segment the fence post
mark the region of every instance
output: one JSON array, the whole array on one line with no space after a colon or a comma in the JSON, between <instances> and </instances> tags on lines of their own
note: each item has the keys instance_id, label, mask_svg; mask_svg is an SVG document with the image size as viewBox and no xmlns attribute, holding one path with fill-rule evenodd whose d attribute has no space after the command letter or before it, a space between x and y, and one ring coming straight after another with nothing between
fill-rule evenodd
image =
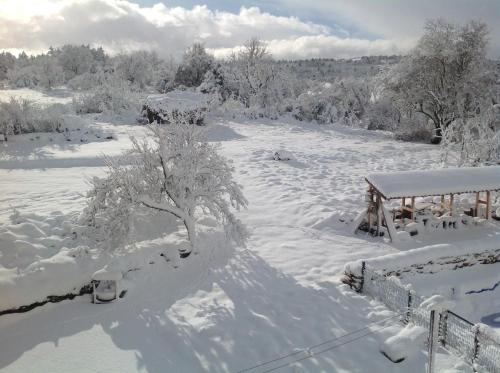
<instances>
[{"instance_id":1,"label":"fence post","mask_svg":"<svg viewBox=\"0 0 500 373\"><path fill-rule=\"evenodd\" d=\"M412 295L412 291L410 290L409 289L408 293L407 310L405 320L404 320L406 325L407 324L410 322L411 316L411 310L413 298Z\"/></svg>"},{"instance_id":2,"label":"fence post","mask_svg":"<svg viewBox=\"0 0 500 373\"><path fill-rule=\"evenodd\" d=\"M363 290L365 279L365 275L366 265L365 261L362 261L361 272L361 279L359 288L358 292L361 293L363 292Z\"/></svg>"},{"instance_id":3,"label":"fence post","mask_svg":"<svg viewBox=\"0 0 500 373\"><path fill-rule=\"evenodd\" d=\"M439 315L439 339L443 347L446 347L447 333L447 329L448 311L445 311Z\"/></svg>"},{"instance_id":4,"label":"fence post","mask_svg":"<svg viewBox=\"0 0 500 373\"><path fill-rule=\"evenodd\" d=\"M437 338L437 324L436 326L437 313L435 310L431 310L430 317L429 335L428 352L428 361L426 373L434 373L435 359L435 351L436 347L435 343Z\"/></svg>"},{"instance_id":5,"label":"fence post","mask_svg":"<svg viewBox=\"0 0 500 373\"><path fill-rule=\"evenodd\" d=\"M480 344L479 341L479 327L475 326L474 343L474 349L472 357L472 364L477 359L479 351Z\"/></svg>"}]
</instances>

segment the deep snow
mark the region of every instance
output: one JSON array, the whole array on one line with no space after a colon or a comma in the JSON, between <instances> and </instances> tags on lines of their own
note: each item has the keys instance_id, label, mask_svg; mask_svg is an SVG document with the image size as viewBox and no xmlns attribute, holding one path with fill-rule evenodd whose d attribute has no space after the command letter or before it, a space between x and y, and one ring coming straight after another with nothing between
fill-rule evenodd
<instances>
[{"instance_id":1,"label":"deep snow","mask_svg":"<svg viewBox=\"0 0 500 373\"><path fill-rule=\"evenodd\" d=\"M250 208L238 214L251 233L247 248L227 247L218 230L207 219L202 226L203 247L186 260L176 260L175 252L184 240L178 233L163 237L157 231L141 238L135 254L121 253L115 264L120 269L141 268L125 274L126 297L114 304L94 305L87 296L42 307L28 313L0 317L0 369L5 372L52 371L97 372L175 372L235 372L273 358L337 337L393 315L381 304L352 292L338 282L345 264L353 260L398 252L395 247L380 239L352 235L348 223L363 206L364 178L367 172L433 168L439 152L435 146L392 141L387 134L339 127L325 127L290 120L268 121L223 120L211 118L208 128L208 138L221 144L221 152L233 161L237 179L243 186ZM0 214L1 248L11 247L17 240L39 245L29 251L20 265L15 257L1 257L0 262L6 271L23 271L30 262L51 258L65 247L82 243L58 229L73 220L84 207L87 178L104 173L101 154L114 155L130 145L128 135L143 136L144 127L96 123L97 119L89 117L72 142L27 135L14 138L4 145L0 162ZM401 326L393 319L372 328L389 325L380 331L301 362L295 371L316 372L423 372L426 355L421 351L400 364L393 364L379 353L380 343L401 330ZM438 371L472 371L467 366L445 353L438 355ZM79 132L98 127L114 137L108 141L78 141ZM274 161L273 153L282 148L295 156L291 161ZM30 223L16 230L16 218ZM259 372L277 366L272 364L252 371ZM166 251L174 254L165 258L158 254Z\"/></svg>"}]
</instances>

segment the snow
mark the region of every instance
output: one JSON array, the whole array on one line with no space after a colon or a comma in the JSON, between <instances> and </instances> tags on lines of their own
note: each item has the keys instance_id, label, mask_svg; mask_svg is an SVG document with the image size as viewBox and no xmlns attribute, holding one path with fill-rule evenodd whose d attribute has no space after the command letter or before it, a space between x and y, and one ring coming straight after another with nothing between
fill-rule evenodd
<instances>
[{"instance_id":1,"label":"snow","mask_svg":"<svg viewBox=\"0 0 500 373\"><path fill-rule=\"evenodd\" d=\"M257 120L253 121L213 119L207 124L208 138L220 143L220 152L233 161L237 181L242 184L250 207L237 215L251 232L246 248L230 246L222 233L209 218L199 222L201 247L186 259L179 260L178 251L187 244L182 231L170 230L163 214L142 222L142 231L135 232L136 243L122 248L117 256L98 255L73 223L85 205L84 193L90 188L87 179L105 173L100 154L114 156L130 146L129 135L144 136L143 127L108 123L101 117L86 116L80 130L72 129L72 141L49 135L11 137L0 154L0 258L2 309L41 299L53 292L64 294L91 279L92 273L105 265L122 273L127 295L118 302L98 306L91 304L89 296L44 306L24 314L0 316L0 368L2 372L50 371L189 372L234 372L349 333L394 315L380 303L353 292L339 282L345 263L400 252L386 241L352 233L350 223L364 207L365 177L369 171L395 171L408 168L425 169L433 167L439 151L432 145L399 143L383 133L331 126L323 127L286 118L276 121ZM421 351L396 366L379 353L380 342L399 333L402 327L393 320L383 328L370 327L371 334L298 363L285 359L300 370L310 372L323 371L420 372L424 370L426 355ZM113 135L113 139L80 142L77 133L93 128ZM438 357L438 371L453 371L459 360L441 351ZM271 151L284 148L296 158L287 162L274 162ZM14 248L27 248L25 256L16 257ZM338 344L350 340L342 337Z\"/></svg>"},{"instance_id":2,"label":"snow","mask_svg":"<svg viewBox=\"0 0 500 373\"><path fill-rule=\"evenodd\" d=\"M42 106L48 106L54 104L71 104L74 93L64 87L60 87L47 92L42 92L26 88L18 89L0 89L0 101L9 101L11 97L15 97L17 99L25 99L36 103Z\"/></svg>"},{"instance_id":3,"label":"snow","mask_svg":"<svg viewBox=\"0 0 500 373\"><path fill-rule=\"evenodd\" d=\"M197 92L189 91L173 91L165 94L152 94L147 97L146 103L150 108L158 111L162 110L165 112L175 109L183 111L199 109L208 107L211 96Z\"/></svg>"},{"instance_id":4,"label":"snow","mask_svg":"<svg viewBox=\"0 0 500 373\"><path fill-rule=\"evenodd\" d=\"M123 277L121 272L117 271L113 271L108 268L105 267L95 272L92 276L92 280L101 281L120 281Z\"/></svg>"},{"instance_id":5,"label":"snow","mask_svg":"<svg viewBox=\"0 0 500 373\"><path fill-rule=\"evenodd\" d=\"M416 356L423 348L429 331L420 326L409 324L397 334L388 338L381 346L381 351L393 361L396 362Z\"/></svg>"},{"instance_id":6,"label":"snow","mask_svg":"<svg viewBox=\"0 0 500 373\"><path fill-rule=\"evenodd\" d=\"M369 174L366 179L370 183L387 199L417 196L418 197L444 195L452 193L468 193L472 192L500 190L500 166L491 166L487 167L475 167L449 168L433 170L428 170L373 173Z\"/></svg>"}]
</instances>

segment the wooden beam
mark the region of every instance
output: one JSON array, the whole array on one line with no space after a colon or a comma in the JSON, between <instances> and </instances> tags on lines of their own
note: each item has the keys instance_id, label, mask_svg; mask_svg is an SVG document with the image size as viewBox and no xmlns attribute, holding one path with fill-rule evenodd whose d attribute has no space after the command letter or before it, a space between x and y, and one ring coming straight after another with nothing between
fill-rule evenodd
<instances>
[{"instance_id":1,"label":"wooden beam","mask_svg":"<svg viewBox=\"0 0 500 373\"><path fill-rule=\"evenodd\" d=\"M490 220L491 218L491 195L490 191L487 191L486 194L486 219Z\"/></svg>"},{"instance_id":2,"label":"wooden beam","mask_svg":"<svg viewBox=\"0 0 500 373\"><path fill-rule=\"evenodd\" d=\"M410 216L413 221L415 218L415 197L412 197L411 200L411 214Z\"/></svg>"},{"instance_id":3,"label":"wooden beam","mask_svg":"<svg viewBox=\"0 0 500 373\"><path fill-rule=\"evenodd\" d=\"M477 217L478 217L479 213L479 206L480 196L480 192L476 192L476 197L475 208L475 212L474 216Z\"/></svg>"},{"instance_id":4,"label":"wooden beam","mask_svg":"<svg viewBox=\"0 0 500 373\"><path fill-rule=\"evenodd\" d=\"M380 228L380 207L380 195L377 191L376 196L376 203L375 203L377 218L377 224L376 235L379 236Z\"/></svg>"}]
</instances>

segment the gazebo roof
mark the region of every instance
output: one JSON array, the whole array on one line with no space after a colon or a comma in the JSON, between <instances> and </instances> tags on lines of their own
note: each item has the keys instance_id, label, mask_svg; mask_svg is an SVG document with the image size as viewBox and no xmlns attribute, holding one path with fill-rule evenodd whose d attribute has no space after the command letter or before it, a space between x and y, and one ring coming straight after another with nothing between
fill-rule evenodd
<instances>
[{"instance_id":1,"label":"gazebo roof","mask_svg":"<svg viewBox=\"0 0 500 373\"><path fill-rule=\"evenodd\" d=\"M410 197L436 196L440 195L489 191L500 190L500 166L489 166L487 167L478 167L448 168L431 170L378 173L369 174L366 178L366 181L387 199Z\"/></svg>"}]
</instances>

